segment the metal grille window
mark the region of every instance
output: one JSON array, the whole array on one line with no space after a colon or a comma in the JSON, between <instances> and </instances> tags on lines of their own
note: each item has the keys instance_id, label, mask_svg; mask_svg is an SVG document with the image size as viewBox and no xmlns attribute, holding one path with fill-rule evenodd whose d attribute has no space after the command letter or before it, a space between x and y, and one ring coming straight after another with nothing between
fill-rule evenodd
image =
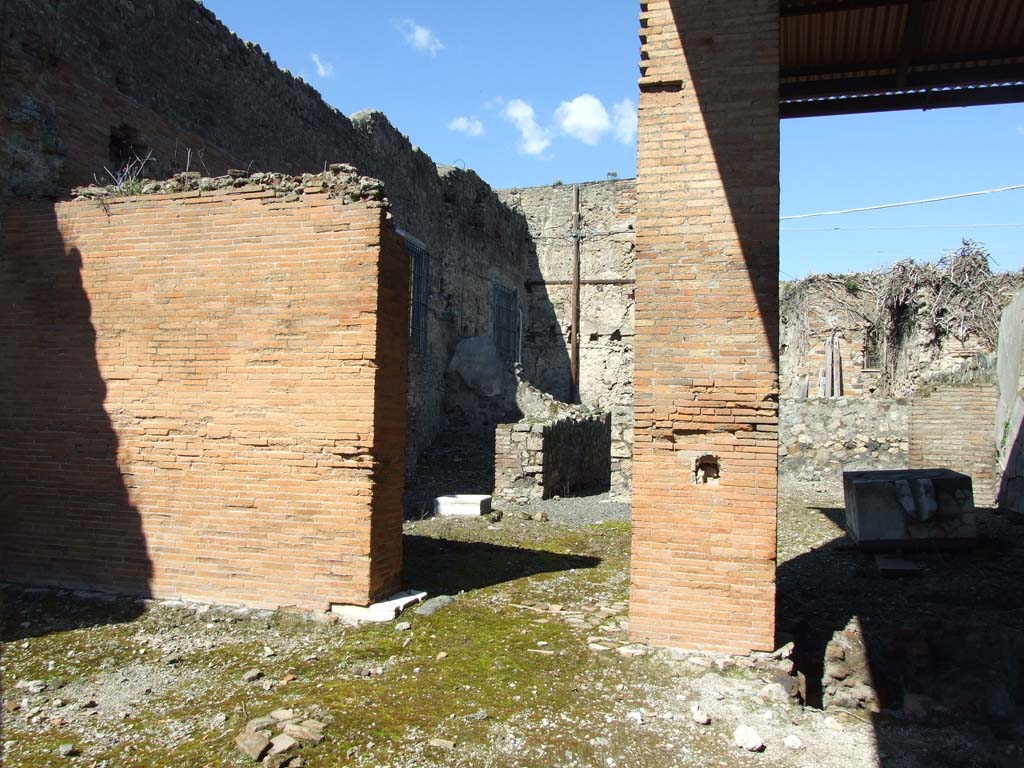
<instances>
[{"instance_id":1,"label":"metal grille window","mask_svg":"<svg viewBox=\"0 0 1024 768\"><path fill-rule=\"evenodd\" d=\"M409 252L412 272L411 280L410 339L412 350L421 354L426 353L427 349L428 302L429 298L429 256L424 244L408 235L403 234L407 251Z\"/></svg>"},{"instance_id":2,"label":"metal grille window","mask_svg":"<svg viewBox=\"0 0 1024 768\"><path fill-rule=\"evenodd\" d=\"M879 334L876 328L869 326L864 333L863 363L862 370L871 371L880 370L882 366L882 346L879 338Z\"/></svg>"},{"instance_id":3,"label":"metal grille window","mask_svg":"<svg viewBox=\"0 0 1024 768\"><path fill-rule=\"evenodd\" d=\"M494 308L493 341L500 357L507 361L515 361L517 357L518 310L517 291L500 285L495 285L494 296Z\"/></svg>"}]
</instances>

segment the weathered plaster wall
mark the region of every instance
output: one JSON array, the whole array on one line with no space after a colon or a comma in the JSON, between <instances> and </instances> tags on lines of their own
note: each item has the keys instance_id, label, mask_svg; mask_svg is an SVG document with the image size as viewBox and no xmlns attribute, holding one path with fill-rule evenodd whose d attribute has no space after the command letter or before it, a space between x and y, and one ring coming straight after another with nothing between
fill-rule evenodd
<instances>
[{"instance_id":1,"label":"weathered plaster wall","mask_svg":"<svg viewBox=\"0 0 1024 768\"><path fill-rule=\"evenodd\" d=\"M909 467L909 427L910 405L906 400L845 397L833 399L781 400L780 405L779 442L779 472L781 477L833 483L837 488L844 470L895 469Z\"/></svg>"},{"instance_id":2,"label":"weathered plaster wall","mask_svg":"<svg viewBox=\"0 0 1024 768\"><path fill-rule=\"evenodd\" d=\"M61 203L37 200L10 203L0 241L1 397L0 436L0 579L253 605L326 610L331 602L365 603L394 592L400 581L407 350L408 258L390 223L378 182L343 169L295 181L290 177L179 179L136 196L87 198Z\"/></svg>"},{"instance_id":3,"label":"weathered plaster wall","mask_svg":"<svg viewBox=\"0 0 1024 768\"><path fill-rule=\"evenodd\" d=\"M636 180L612 180L580 184L580 270L579 399L582 404L611 413L612 445L611 494L626 499L631 494L633 439L633 368L636 189ZM499 191L500 198L525 217L536 248L536 258L526 275L527 301L523 346L523 370L533 383L563 400L570 400L571 283L573 263L573 185L559 185Z\"/></svg>"},{"instance_id":4,"label":"weathered plaster wall","mask_svg":"<svg viewBox=\"0 0 1024 768\"><path fill-rule=\"evenodd\" d=\"M998 450L997 465L1000 475L998 491L998 502L1000 506L1024 513L1024 290L1021 290L1003 313L1000 325L997 363L998 385L999 392L995 423L995 442Z\"/></svg>"},{"instance_id":5,"label":"weathered plaster wall","mask_svg":"<svg viewBox=\"0 0 1024 768\"><path fill-rule=\"evenodd\" d=\"M153 149L152 175L159 176L185 168L187 149L192 149L191 169L221 174L231 166L257 171L318 172L331 163L345 162L382 181L397 225L427 244L431 257L428 350L411 359L409 459L431 442L446 418L444 376L458 338L491 333L494 283L517 289L523 300L522 277L534 255L523 218L509 210L474 172L436 165L378 112L362 112L349 119L323 101L314 88L282 70L258 46L241 41L196 0L10 0L5 3L0 78L0 198L9 195L58 195L63 188L107 178L104 168L117 169L111 146L112 133L127 132L138 150Z\"/></svg>"}]
</instances>

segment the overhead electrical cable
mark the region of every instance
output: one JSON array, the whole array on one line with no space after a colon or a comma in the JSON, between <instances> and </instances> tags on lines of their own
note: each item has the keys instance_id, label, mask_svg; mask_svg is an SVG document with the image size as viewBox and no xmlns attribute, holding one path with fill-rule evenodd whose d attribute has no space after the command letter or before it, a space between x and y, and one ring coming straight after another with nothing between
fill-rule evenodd
<instances>
[{"instance_id":1,"label":"overhead electrical cable","mask_svg":"<svg viewBox=\"0 0 1024 768\"><path fill-rule=\"evenodd\" d=\"M814 232L837 231L863 231L886 230L917 230L940 229L969 229L992 228L1017 228L1024 227L1024 223L992 223L990 224L956 224L885 226L846 227L836 226L830 227L782 228L779 232Z\"/></svg>"},{"instance_id":2,"label":"overhead electrical cable","mask_svg":"<svg viewBox=\"0 0 1024 768\"><path fill-rule=\"evenodd\" d=\"M1004 187L916 200L868 206L824 212L809 213L780 217L780 220L790 220L837 215L885 209L932 203L955 199L992 194L1015 190L1024 189L1024 184L1019 184Z\"/></svg>"}]
</instances>

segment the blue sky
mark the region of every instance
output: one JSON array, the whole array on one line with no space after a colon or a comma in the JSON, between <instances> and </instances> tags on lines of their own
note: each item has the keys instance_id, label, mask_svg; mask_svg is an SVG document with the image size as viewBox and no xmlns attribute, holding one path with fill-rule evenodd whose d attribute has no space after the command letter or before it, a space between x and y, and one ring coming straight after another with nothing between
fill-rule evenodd
<instances>
[{"instance_id":1,"label":"blue sky","mask_svg":"<svg viewBox=\"0 0 1024 768\"><path fill-rule=\"evenodd\" d=\"M204 4L243 39L258 42L279 65L306 79L332 104L348 115L366 108L378 109L436 161L472 168L496 188L603 179L611 171L624 178L636 175L635 114L638 76L637 3L632 0L521 0L513 5L465 0L366 2L362 0L205 0ZM781 210L783 216L940 196L1024 183L1024 104L1001 106L793 120L782 122ZM1024 227L984 227L979 225L1024 224L1024 190L934 204L822 218L782 222L780 245L783 277L874 268L903 258L936 259L966 236L984 243L1001 269L1024 268Z\"/></svg>"}]
</instances>

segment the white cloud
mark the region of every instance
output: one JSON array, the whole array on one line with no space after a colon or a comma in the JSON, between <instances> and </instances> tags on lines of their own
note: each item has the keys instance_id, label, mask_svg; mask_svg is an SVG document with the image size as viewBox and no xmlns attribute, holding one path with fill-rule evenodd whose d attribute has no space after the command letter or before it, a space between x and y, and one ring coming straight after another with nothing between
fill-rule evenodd
<instances>
[{"instance_id":1,"label":"white cloud","mask_svg":"<svg viewBox=\"0 0 1024 768\"><path fill-rule=\"evenodd\" d=\"M313 52L311 57L315 65L318 76L322 78L329 78L333 73L334 69L333 64L323 61L318 53Z\"/></svg>"},{"instance_id":2,"label":"white cloud","mask_svg":"<svg viewBox=\"0 0 1024 768\"><path fill-rule=\"evenodd\" d=\"M447 127L451 131L462 133L471 137L476 137L485 133L485 129L483 123L475 117L459 116L449 122Z\"/></svg>"},{"instance_id":3,"label":"white cloud","mask_svg":"<svg viewBox=\"0 0 1024 768\"><path fill-rule=\"evenodd\" d=\"M550 131L541 127L537 122L533 108L525 102L519 99L513 99L508 102L502 114L505 119L514 124L521 134L519 149L521 153L537 156L543 153L551 143Z\"/></svg>"},{"instance_id":4,"label":"white cloud","mask_svg":"<svg viewBox=\"0 0 1024 768\"><path fill-rule=\"evenodd\" d=\"M589 145L595 145L599 143L603 135L611 129L611 121L607 111L599 99L589 94L584 94L568 102L562 102L555 113L555 119L561 131Z\"/></svg>"},{"instance_id":5,"label":"white cloud","mask_svg":"<svg viewBox=\"0 0 1024 768\"><path fill-rule=\"evenodd\" d=\"M623 144L630 144L636 139L638 122L637 107L631 99L627 98L613 106L614 137Z\"/></svg>"},{"instance_id":6,"label":"white cloud","mask_svg":"<svg viewBox=\"0 0 1024 768\"><path fill-rule=\"evenodd\" d=\"M1018 134L1024 136L1024 125L1019 125L1016 130Z\"/></svg>"},{"instance_id":7,"label":"white cloud","mask_svg":"<svg viewBox=\"0 0 1024 768\"><path fill-rule=\"evenodd\" d=\"M504 98L500 96L497 96L489 100L484 103L484 109L489 110L489 111L504 106L505 102Z\"/></svg>"},{"instance_id":8,"label":"white cloud","mask_svg":"<svg viewBox=\"0 0 1024 768\"><path fill-rule=\"evenodd\" d=\"M400 23L398 27L408 43L418 50L434 56L445 47L438 37L430 29L416 23L413 19L407 18Z\"/></svg>"}]
</instances>

